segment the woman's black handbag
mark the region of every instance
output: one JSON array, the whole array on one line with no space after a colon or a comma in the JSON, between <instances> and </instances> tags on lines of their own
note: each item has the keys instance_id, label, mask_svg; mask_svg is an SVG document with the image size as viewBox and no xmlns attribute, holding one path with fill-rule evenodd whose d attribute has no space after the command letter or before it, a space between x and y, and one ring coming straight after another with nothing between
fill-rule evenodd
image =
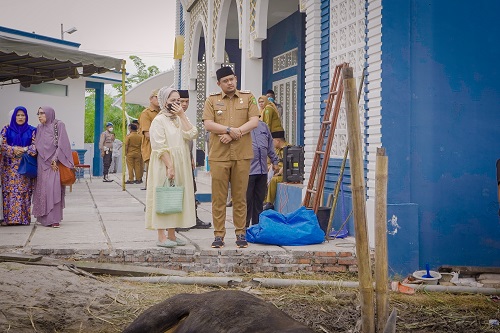
<instances>
[{"instance_id":1,"label":"woman's black handbag","mask_svg":"<svg viewBox=\"0 0 500 333\"><path fill-rule=\"evenodd\" d=\"M37 158L25 152L21 157L21 160L18 169L18 173L27 177L32 178L36 178L37 176Z\"/></svg>"}]
</instances>

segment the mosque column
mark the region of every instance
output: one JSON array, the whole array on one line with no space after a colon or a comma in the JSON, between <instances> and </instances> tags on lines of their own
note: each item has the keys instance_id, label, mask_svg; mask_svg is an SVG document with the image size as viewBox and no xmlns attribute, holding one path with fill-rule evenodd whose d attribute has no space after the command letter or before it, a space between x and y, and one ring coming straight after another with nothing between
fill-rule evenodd
<instances>
[{"instance_id":1,"label":"mosque column","mask_svg":"<svg viewBox=\"0 0 500 333\"><path fill-rule=\"evenodd\" d=\"M94 147L92 161L92 168L93 176L103 176L103 168L102 159L99 148L100 135L104 129L104 83L86 81L86 89L95 89L95 105L94 136Z\"/></svg>"},{"instance_id":2,"label":"mosque column","mask_svg":"<svg viewBox=\"0 0 500 333\"><path fill-rule=\"evenodd\" d=\"M259 59L261 55L261 43L259 40L255 40L253 35L250 30L250 0L243 0L242 21L242 48L241 52L242 56L241 71L241 76L240 81L242 90L250 90L255 96L259 96L262 94L263 70L263 64L262 59Z\"/></svg>"}]
</instances>

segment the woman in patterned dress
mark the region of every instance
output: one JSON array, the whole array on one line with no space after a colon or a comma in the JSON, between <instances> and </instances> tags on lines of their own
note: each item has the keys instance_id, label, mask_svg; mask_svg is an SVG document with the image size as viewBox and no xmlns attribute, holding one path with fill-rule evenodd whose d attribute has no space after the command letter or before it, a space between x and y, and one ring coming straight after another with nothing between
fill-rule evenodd
<instances>
[{"instance_id":1,"label":"woman in patterned dress","mask_svg":"<svg viewBox=\"0 0 500 333\"><path fill-rule=\"evenodd\" d=\"M1 161L1 172L3 203L3 210L4 220L1 225L29 225L31 221L31 199L34 187L34 179L18 173L19 165L21 161L21 157L25 152L35 157L36 153L34 142L36 129L28 124L28 114L26 108L19 106L14 109L11 119L10 124L4 127L1 132L2 140L1 150L2 154Z\"/></svg>"}]
</instances>

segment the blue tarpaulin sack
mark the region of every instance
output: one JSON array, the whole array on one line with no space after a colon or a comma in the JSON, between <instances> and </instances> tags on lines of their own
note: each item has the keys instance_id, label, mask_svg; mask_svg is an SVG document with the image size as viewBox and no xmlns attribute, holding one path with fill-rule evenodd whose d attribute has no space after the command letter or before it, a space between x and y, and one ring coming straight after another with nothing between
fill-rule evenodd
<instances>
[{"instance_id":1,"label":"blue tarpaulin sack","mask_svg":"<svg viewBox=\"0 0 500 333\"><path fill-rule=\"evenodd\" d=\"M259 217L259 223L248 228L246 234L247 242L256 243L285 246L294 246L316 244L322 243L326 235L320 227L316 216L313 210L302 207L295 211L285 215L273 210L267 210L261 213Z\"/></svg>"}]
</instances>

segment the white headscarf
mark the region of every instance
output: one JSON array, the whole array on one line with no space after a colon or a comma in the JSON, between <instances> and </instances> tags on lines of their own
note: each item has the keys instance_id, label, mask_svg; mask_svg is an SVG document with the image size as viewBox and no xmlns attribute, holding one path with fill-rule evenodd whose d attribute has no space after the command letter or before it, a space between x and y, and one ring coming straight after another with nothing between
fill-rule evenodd
<instances>
[{"instance_id":1,"label":"white headscarf","mask_svg":"<svg viewBox=\"0 0 500 333\"><path fill-rule=\"evenodd\" d=\"M166 103L168 99L172 92L176 91L178 91L174 89L169 87L164 86L166 87L162 87L158 92L158 99L160 110L160 112L166 113L167 111L166 107Z\"/></svg>"}]
</instances>

